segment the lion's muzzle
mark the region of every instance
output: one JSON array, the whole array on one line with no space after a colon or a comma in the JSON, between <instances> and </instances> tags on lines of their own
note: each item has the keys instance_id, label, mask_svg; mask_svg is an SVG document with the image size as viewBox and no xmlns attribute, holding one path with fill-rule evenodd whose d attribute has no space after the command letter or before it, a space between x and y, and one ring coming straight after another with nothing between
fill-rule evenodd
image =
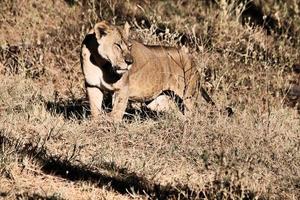
<instances>
[{"instance_id":1,"label":"lion's muzzle","mask_svg":"<svg viewBox=\"0 0 300 200\"><path fill-rule=\"evenodd\" d=\"M131 54L127 53L125 56L125 61L127 65L129 65L133 64L134 60L133 62L133 58Z\"/></svg>"}]
</instances>

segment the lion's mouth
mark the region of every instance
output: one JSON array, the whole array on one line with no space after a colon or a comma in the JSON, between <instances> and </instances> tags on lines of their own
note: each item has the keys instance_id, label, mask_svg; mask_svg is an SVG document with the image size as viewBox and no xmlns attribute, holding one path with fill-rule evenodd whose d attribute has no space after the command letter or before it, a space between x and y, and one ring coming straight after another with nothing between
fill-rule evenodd
<instances>
[{"instance_id":1,"label":"lion's mouth","mask_svg":"<svg viewBox=\"0 0 300 200\"><path fill-rule=\"evenodd\" d=\"M127 72L129 71L127 70L129 70L131 66L126 67L128 68L123 69L118 66L114 66L116 67L113 67L115 72L119 74L123 74Z\"/></svg>"},{"instance_id":2,"label":"lion's mouth","mask_svg":"<svg viewBox=\"0 0 300 200\"><path fill-rule=\"evenodd\" d=\"M115 71L119 74L123 74L127 72L129 70L127 69L118 69Z\"/></svg>"}]
</instances>

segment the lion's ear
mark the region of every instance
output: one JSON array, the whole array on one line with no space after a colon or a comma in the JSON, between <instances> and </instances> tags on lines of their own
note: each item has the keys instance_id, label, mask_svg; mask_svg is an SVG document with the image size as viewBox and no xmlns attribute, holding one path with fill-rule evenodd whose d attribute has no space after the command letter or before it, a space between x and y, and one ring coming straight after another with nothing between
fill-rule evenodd
<instances>
[{"instance_id":1,"label":"lion's ear","mask_svg":"<svg viewBox=\"0 0 300 200\"><path fill-rule=\"evenodd\" d=\"M127 39L129 38L130 28L131 28L128 22L126 22L124 26L123 33L123 37Z\"/></svg>"},{"instance_id":2,"label":"lion's ear","mask_svg":"<svg viewBox=\"0 0 300 200\"><path fill-rule=\"evenodd\" d=\"M94 26L94 30L96 35L97 40L98 40L103 36L107 34L110 28L110 26L108 22L106 21L102 21L98 23Z\"/></svg>"}]
</instances>

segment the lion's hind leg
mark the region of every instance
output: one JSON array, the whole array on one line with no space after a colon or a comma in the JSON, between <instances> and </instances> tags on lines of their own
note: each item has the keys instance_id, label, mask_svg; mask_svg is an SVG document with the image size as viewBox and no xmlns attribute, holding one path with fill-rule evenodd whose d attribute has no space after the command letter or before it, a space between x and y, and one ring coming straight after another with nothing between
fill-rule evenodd
<instances>
[{"instance_id":1,"label":"lion's hind leg","mask_svg":"<svg viewBox=\"0 0 300 200\"><path fill-rule=\"evenodd\" d=\"M147 103L147 108L148 108L153 111L158 112L168 113L172 113L174 114L181 119L183 119L185 118L183 114L184 112L185 106L184 106L182 98L175 94L175 92L169 90L161 93L161 94L148 104Z\"/></svg>"},{"instance_id":2,"label":"lion's hind leg","mask_svg":"<svg viewBox=\"0 0 300 200\"><path fill-rule=\"evenodd\" d=\"M160 95L153 100L147 104L147 108L148 108L153 111L158 112L170 112L178 109L176 104L171 97L163 94L161 95Z\"/></svg>"},{"instance_id":3,"label":"lion's hind leg","mask_svg":"<svg viewBox=\"0 0 300 200\"><path fill-rule=\"evenodd\" d=\"M185 82L185 86L183 98L183 102L185 107L185 115L190 116L192 116L192 113L195 112L195 108L197 107L197 103L199 95L200 82L200 78L198 72L196 71L192 72L194 73L190 72L186 78L187 79Z\"/></svg>"}]
</instances>

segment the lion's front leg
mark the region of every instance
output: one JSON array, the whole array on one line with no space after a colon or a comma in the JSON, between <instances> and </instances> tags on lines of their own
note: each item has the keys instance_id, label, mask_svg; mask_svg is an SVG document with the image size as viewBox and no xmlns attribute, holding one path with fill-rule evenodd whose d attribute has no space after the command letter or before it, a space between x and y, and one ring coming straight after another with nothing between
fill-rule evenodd
<instances>
[{"instance_id":1,"label":"lion's front leg","mask_svg":"<svg viewBox=\"0 0 300 200\"><path fill-rule=\"evenodd\" d=\"M87 87L87 92L89 100L90 108L93 119L94 118L98 117L101 113L102 108L103 94L101 90L99 88L95 87Z\"/></svg>"},{"instance_id":2,"label":"lion's front leg","mask_svg":"<svg viewBox=\"0 0 300 200\"><path fill-rule=\"evenodd\" d=\"M115 95L114 100L112 112L110 114L114 121L121 121L122 119L127 106L128 100L128 86L125 87L115 92L114 97Z\"/></svg>"}]
</instances>

